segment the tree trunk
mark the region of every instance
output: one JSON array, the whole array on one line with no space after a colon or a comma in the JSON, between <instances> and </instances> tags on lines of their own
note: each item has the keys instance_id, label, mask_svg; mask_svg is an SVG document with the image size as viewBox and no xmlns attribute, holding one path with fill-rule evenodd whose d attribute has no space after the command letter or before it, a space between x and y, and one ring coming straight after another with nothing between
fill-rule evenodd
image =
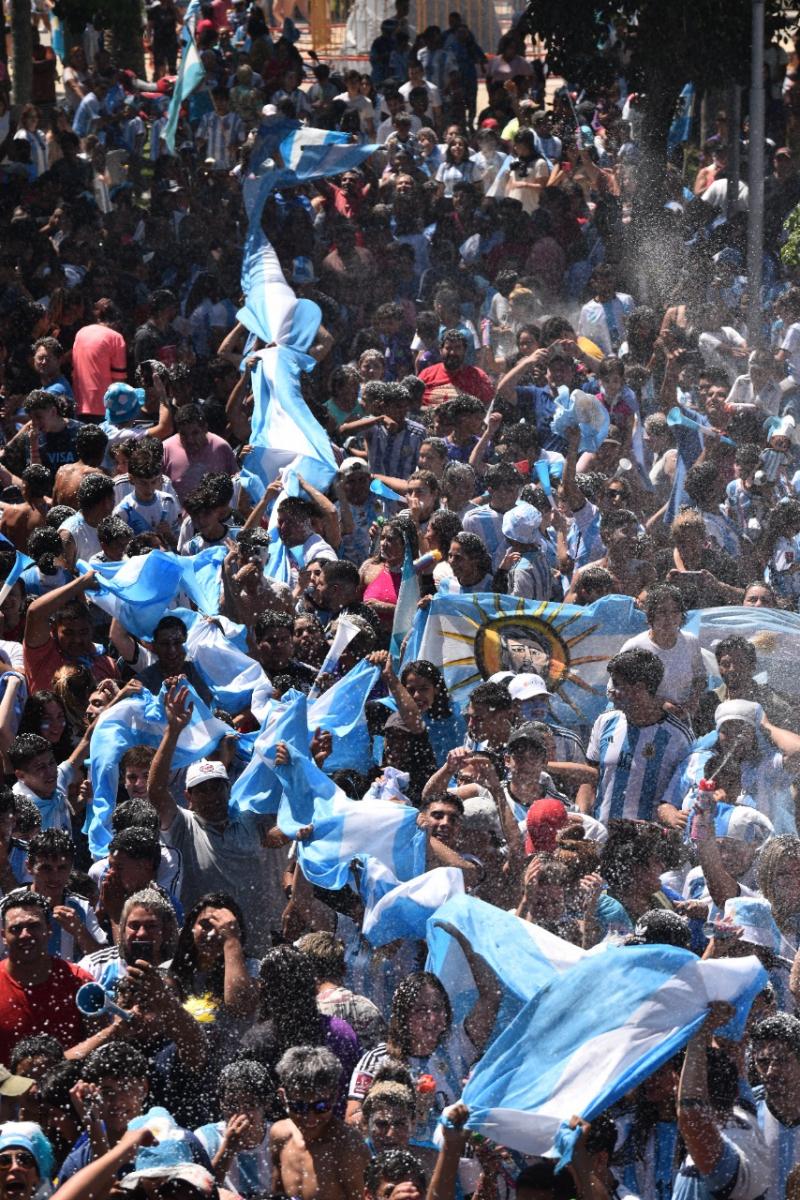
<instances>
[{"instance_id":1,"label":"tree trunk","mask_svg":"<svg viewBox=\"0 0 800 1200\"><path fill-rule=\"evenodd\" d=\"M13 100L18 107L30 102L32 82L32 29L30 0L11 0L12 69L13 83Z\"/></svg>"}]
</instances>

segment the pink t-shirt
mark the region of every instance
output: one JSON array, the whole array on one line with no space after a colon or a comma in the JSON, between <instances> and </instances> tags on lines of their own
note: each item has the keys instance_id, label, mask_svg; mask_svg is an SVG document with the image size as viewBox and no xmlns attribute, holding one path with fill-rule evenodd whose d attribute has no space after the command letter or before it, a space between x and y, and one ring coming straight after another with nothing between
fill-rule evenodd
<instances>
[{"instance_id":1,"label":"pink t-shirt","mask_svg":"<svg viewBox=\"0 0 800 1200\"><path fill-rule=\"evenodd\" d=\"M237 461L229 444L217 435L208 432L205 446L200 454L189 459L177 433L164 441L164 470L171 480L179 498L183 502L188 494L200 484L204 476L210 472L223 472L231 476L235 475L238 470Z\"/></svg>"},{"instance_id":2,"label":"pink t-shirt","mask_svg":"<svg viewBox=\"0 0 800 1200\"><path fill-rule=\"evenodd\" d=\"M127 374L125 341L122 335L106 325L94 324L80 328L75 338L72 354L73 378L73 388L78 414L104 416L103 398L107 389L112 383L125 381Z\"/></svg>"}]
</instances>

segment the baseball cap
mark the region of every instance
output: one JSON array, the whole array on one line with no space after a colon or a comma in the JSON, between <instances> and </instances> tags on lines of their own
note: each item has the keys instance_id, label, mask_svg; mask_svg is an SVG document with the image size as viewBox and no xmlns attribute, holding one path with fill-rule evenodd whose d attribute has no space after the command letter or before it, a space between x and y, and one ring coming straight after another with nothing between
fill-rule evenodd
<instances>
[{"instance_id":1,"label":"baseball cap","mask_svg":"<svg viewBox=\"0 0 800 1200\"><path fill-rule=\"evenodd\" d=\"M786 158L792 158L792 152L790 148L786 146L777 148L774 154L775 158L781 157Z\"/></svg>"},{"instance_id":2,"label":"baseball cap","mask_svg":"<svg viewBox=\"0 0 800 1200\"><path fill-rule=\"evenodd\" d=\"M355 456L351 456L344 459L339 468L339 473L345 475L360 472L369 474L369 467L366 461Z\"/></svg>"},{"instance_id":3,"label":"baseball cap","mask_svg":"<svg viewBox=\"0 0 800 1200\"><path fill-rule=\"evenodd\" d=\"M509 737L507 743L508 749L517 744L527 741L534 741L543 744L542 736L538 728L530 722L526 722L513 731Z\"/></svg>"},{"instance_id":4,"label":"baseball cap","mask_svg":"<svg viewBox=\"0 0 800 1200\"><path fill-rule=\"evenodd\" d=\"M563 803L557 799L545 797L534 801L528 809L526 819L525 853L530 855L541 852L552 853L556 848L558 832L569 822L567 811Z\"/></svg>"},{"instance_id":5,"label":"baseball cap","mask_svg":"<svg viewBox=\"0 0 800 1200\"><path fill-rule=\"evenodd\" d=\"M33 1086L35 1081L28 1077L13 1074L4 1066L0 1065L0 1096L11 1097L18 1097L24 1094Z\"/></svg>"},{"instance_id":6,"label":"baseball cap","mask_svg":"<svg viewBox=\"0 0 800 1200\"><path fill-rule=\"evenodd\" d=\"M508 685L508 691L514 700L525 700L541 695L549 697L553 694L548 691L545 681L540 675L533 673L522 673L512 678Z\"/></svg>"},{"instance_id":7,"label":"baseball cap","mask_svg":"<svg viewBox=\"0 0 800 1200\"><path fill-rule=\"evenodd\" d=\"M228 777L227 772L223 763L215 760L202 759L190 765L187 770L185 782L186 788L191 788L214 779L224 779L227 783Z\"/></svg>"},{"instance_id":8,"label":"baseball cap","mask_svg":"<svg viewBox=\"0 0 800 1200\"><path fill-rule=\"evenodd\" d=\"M719 730L726 721L740 721L746 723L756 730L760 727L764 714L762 706L758 703L741 699L723 701L715 710L714 719L716 729Z\"/></svg>"},{"instance_id":9,"label":"baseball cap","mask_svg":"<svg viewBox=\"0 0 800 1200\"><path fill-rule=\"evenodd\" d=\"M136 417L141 411L144 405L146 397L144 388L134 388L124 383L114 383L105 391L104 400L106 419L114 425L122 425Z\"/></svg>"},{"instance_id":10,"label":"baseball cap","mask_svg":"<svg viewBox=\"0 0 800 1200\"><path fill-rule=\"evenodd\" d=\"M487 682L496 683L503 685L507 687L512 679L514 678L514 672L507 670L502 670L494 673L488 678Z\"/></svg>"}]
</instances>

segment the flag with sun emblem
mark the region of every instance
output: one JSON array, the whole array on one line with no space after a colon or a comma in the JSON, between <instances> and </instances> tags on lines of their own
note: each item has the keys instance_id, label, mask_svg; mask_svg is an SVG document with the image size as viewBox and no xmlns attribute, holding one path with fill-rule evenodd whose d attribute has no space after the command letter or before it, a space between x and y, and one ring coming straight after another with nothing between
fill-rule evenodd
<instances>
[{"instance_id":1,"label":"flag with sun emblem","mask_svg":"<svg viewBox=\"0 0 800 1200\"><path fill-rule=\"evenodd\" d=\"M491 593L436 595L426 610L420 610L403 660L427 659L442 669L447 687L456 705L463 709L473 688L500 670L541 674L554 697L551 706L555 719L573 727L577 723L588 725L607 707L607 663L627 639L647 629L645 617L631 598L617 595L604 597L587 606L540 602Z\"/></svg>"}]
</instances>

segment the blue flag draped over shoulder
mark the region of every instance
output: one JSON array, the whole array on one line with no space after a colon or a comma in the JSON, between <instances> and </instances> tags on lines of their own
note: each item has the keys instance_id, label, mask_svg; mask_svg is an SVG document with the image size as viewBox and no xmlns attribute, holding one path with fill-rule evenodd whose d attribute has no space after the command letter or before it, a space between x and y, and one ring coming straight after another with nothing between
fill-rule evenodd
<instances>
[{"instance_id":1,"label":"blue flag draped over shoulder","mask_svg":"<svg viewBox=\"0 0 800 1200\"><path fill-rule=\"evenodd\" d=\"M90 743L90 776L93 793L87 812L84 830L88 835L91 855L97 859L105 854L111 838L109 819L116 804L120 759L125 751L135 745L159 746L165 727L164 690L157 696L145 690L109 707L100 714L94 727ZM190 689L194 708L189 724L180 734L173 759L173 767L180 768L208 755L214 750L222 737L232 733L230 727L212 716L198 696Z\"/></svg>"},{"instance_id":2,"label":"blue flag draped over shoulder","mask_svg":"<svg viewBox=\"0 0 800 1200\"><path fill-rule=\"evenodd\" d=\"M611 595L584 607L535 601L491 593L436 595L428 608L417 613L404 661L420 658L429 660L442 669L448 690L457 708L462 710L475 686L499 670L540 673L554 697L550 705L556 719L568 725L589 724L606 708L607 662L628 638L647 629L645 617L629 597Z\"/></svg>"},{"instance_id":3,"label":"blue flag draped over shoulder","mask_svg":"<svg viewBox=\"0 0 800 1200\"><path fill-rule=\"evenodd\" d=\"M674 1055L703 1024L711 1000L725 1000L735 1006L740 1029L752 1002L767 980L766 972L755 957L702 961L688 951L660 945L614 948L586 956L572 968L544 984L494 1042L491 1055L484 1055L464 1088L463 1099L471 1111L467 1126L514 1150L533 1155L546 1155L556 1143L566 1163L577 1134L566 1127L575 1114L589 1121L625 1095Z\"/></svg>"}]
</instances>

